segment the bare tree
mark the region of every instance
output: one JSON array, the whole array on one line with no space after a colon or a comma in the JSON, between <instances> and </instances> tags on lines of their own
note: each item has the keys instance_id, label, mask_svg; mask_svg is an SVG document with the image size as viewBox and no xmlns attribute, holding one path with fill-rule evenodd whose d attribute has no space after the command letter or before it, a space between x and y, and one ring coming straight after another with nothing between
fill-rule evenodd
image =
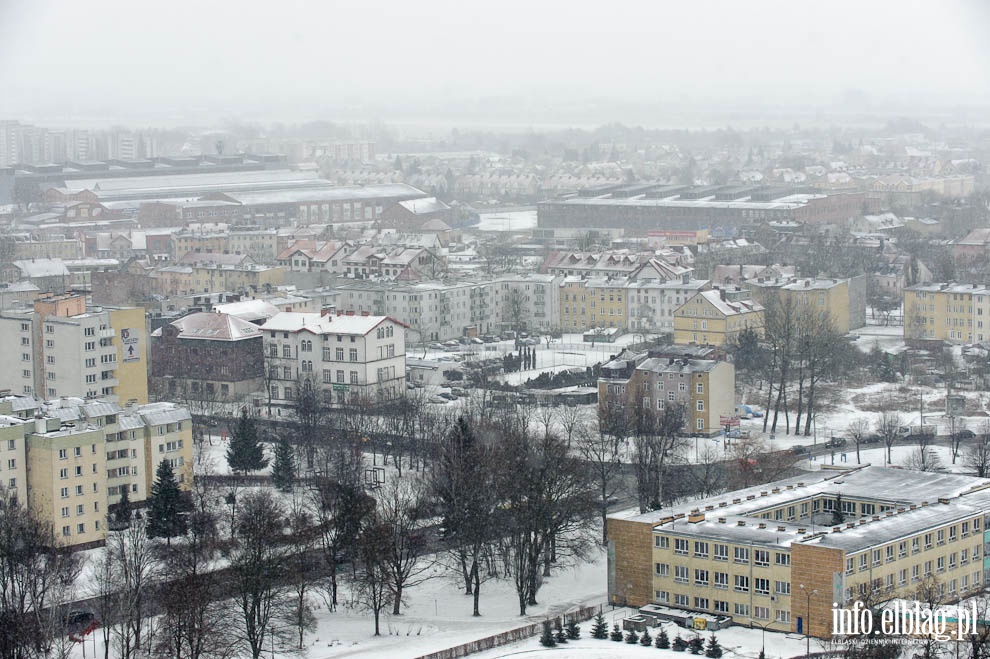
<instances>
[{"instance_id":1,"label":"bare tree","mask_svg":"<svg viewBox=\"0 0 990 659\"><path fill-rule=\"evenodd\" d=\"M491 546L498 532L491 526L491 519L498 509L496 479L498 470L490 442L481 441L468 420L461 416L442 444L437 464L431 475L431 490L438 504L443 526L444 536L456 569L462 577L466 594L473 596L473 616L480 616L480 585L494 571L485 568L490 566Z\"/></svg>"},{"instance_id":2,"label":"bare tree","mask_svg":"<svg viewBox=\"0 0 990 659\"><path fill-rule=\"evenodd\" d=\"M297 649L303 649L305 632L313 630L317 624L309 600L310 593L318 584L311 574L313 565L312 553L319 543L319 530L305 504L298 496L294 496L291 501L289 515L289 532L292 538L292 550L286 559L286 575L291 597L286 618L298 632Z\"/></svg>"},{"instance_id":3,"label":"bare tree","mask_svg":"<svg viewBox=\"0 0 990 659\"><path fill-rule=\"evenodd\" d=\"M350 477L337 479L325 476L314 479L310 495L312 499L315 518L320 532L320 544L326 566L329 571L327 601L331 611L338 605L338 565L345 558L355 558L347 552L357 544L361 527L366 517L373 511L375 501L366 495L353 472L346 469L342 471Z\"/></svg>"},{"instance_id":4,"label":"bare tree","mask_svg":"<svg viewBox=\"0 0 990 659\"><path fill-rule=\"evenodd\" d=\"M423 560L427 547L425 533L417 519L417 511L421 504L422 485L407 478L392 480L379 490L376 499L378 521L390 534L385 559L387 577L392 594L393 615L399 615L403 594L406 589L422 582L428 573L429 565Z\"/></svg>"},{"instance_id":5,"label":"bare tree","mask_svg":"<svg viewBox=\"0 0 990 659\"><path fill-rule=\"evenodd\" d=\"M905 466L915 470L925 472L938 471L942 468L942 464L937 454L931 445L934 442L935 436L930 434L923 434L920 437L917 448L910 454L905 462Z\"/></svg>"},{"instance_id":6,"label":"bare tree","mask_svg":"<svg viewBox=\"0 0 990 659\"><path fill-rule=\"evenodd\" d=\"M243 498L236 522L236 545L232 551L230 563L235 587L235 598L238 607L241 637L253 659L259 659L263 648L276 642L284 643L285 630L276 626L275 621L286 616L287 602L284 589L279 583L279 578L285 567L287 554L285 533L287 525L287 517L284 509L268 489L246 494Z\"/></svg>"},{"instance_id":7,"label":"bare tree","mask_svg":"<svg viewBox=\"0 0 990 659\"><path fill-rule=\"evenodd\" d=\"M5 659L27 659L49 655L55 648L55 638L63 632L61 618L70 599L70 587L80 571L78 557L63 550L53 542L55 536L50 528L17 502L6 491L0 491L0 658Z\"/></svg>"},{"instance_id":8,"label":"bare tree","mask_svg":"<svg viewBox=\"0 0 990 659\"><path fill-rule=\"evenodd\" d=\"M990 421L984 421L980 428L980 432L976 436L964 452L964 464L975 471L977 476L984 477L990 475Z\"/></svg>"},{"instance_id":9,"label":"bare tree","mask_svg":"<svg viewBox=\"0 0 990 659\"><path fill-rule=\"evenodd\" d=\"M857 418L847 426L847 431L850 437L855 443L857 464L861 464L861 452L860 454L861 445L868 436L870 431L870 424L868 420L864 418Z\"/></svg>"},{"instance_id":10,"label":"bare tree","mask_svg":"<svg viewBox=\"0 0 990 659\"><path fill-rule=\"evenodd\" d=\"M390 577L387 563L390 551L391 537L391 530L373 514L364 523L358 541L359 554L361 561L361 569L355 574L354 595L356 603L366 610L372 613L374 619L375 637L380 635L380 615L392 602L393 592L390 586Z\"/></svg>"},{"instance_id":11,"label":"bare tree","mask_svg":"<svg viewBox=\"0 0 990 659\"><path fill-rule=\"evenodd\" d=\"M880 413L874 424L874 428L883 441L886 447L888 465L891 461L892 447L898 437L898 429L903 426L903 418L897 411L887 410Z\"/></svg>"},{"instance_id":12,"label":"bare tree","mask_svg":"<svg viewBox=\"0 0 990 659\"><path fill-rule=\"evenodd\" d=\"M157 543L148 537L146 520L134 518L127 529L107 533L105 551L116 566L114 584L117 592L118 612L122 622L115 626L113 633L118 656L127 659L135 655L146 639L144 626L147 616L147 604L151 590L161 578L161 564Z\"/></svg>"},{"instance_id":13,"label":"bare tree","mask_svg":"<svg viewBox=\"0 0 990 659\"><path fill-rule=\"evenodd\" d=\"M602 526L602 545L608 542L606 521L609 501L619 489L622 468L620 443L616 437L607 433L600 422L595 430L586 425L579 428L577 435L577 445L579 454L587 464L595 484Z\"/></svg>"},{"instance_id":14,"label":"bare tree","mask_svg":"<svg viewBox=\"0 0 990 659\"><path fill-rule=\"evenodd\" d=\"M662 410L655 411L639 405L635 406L633 436L635 451L637 491L641 512L659 509L664 501L663 488L666 467L683 441L682 433L687 415L684 405L680 403L665 404ZM632 400L638 400L634 393Z\"/></svg>"}]
</instances>

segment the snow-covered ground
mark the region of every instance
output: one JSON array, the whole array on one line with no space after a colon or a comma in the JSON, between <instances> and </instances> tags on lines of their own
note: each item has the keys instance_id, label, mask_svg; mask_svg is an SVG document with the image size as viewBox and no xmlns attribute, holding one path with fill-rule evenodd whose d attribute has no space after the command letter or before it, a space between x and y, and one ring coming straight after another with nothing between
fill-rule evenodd
<instances>
[{"instance_id":1,"label":"snow-covered ground","mask_svg":"<svg viewBox=\"0 0 990 659\"><path fill-rule=\"evenodd\" d=\"M693 655L643 646L590 638L592 621L581 623L581 638L550 649L541 647L538 636L471 656L477 659L496 659L504 657L549 658L560 659L624 659L628 657L679 657L683 659ZM724 653L722 657L746 659L758 657L765 636L761 630L742 627L732 627L714 633ZM805 639L799 635L765 632L766 658L773 659L799 656L805 653ZM678 634L687 641L696 633L667 622L663 627L671 641ZM634 613L633 609L620 609L613 611L605 609L605 617L611 630L613 620L618 621ZM812 638L811 652L820 651L819 644ZM661 628L650 628L650 634L655 638ZM708 641L709 633L701 632L703 641Z\"/></svg>"}]
</instances>

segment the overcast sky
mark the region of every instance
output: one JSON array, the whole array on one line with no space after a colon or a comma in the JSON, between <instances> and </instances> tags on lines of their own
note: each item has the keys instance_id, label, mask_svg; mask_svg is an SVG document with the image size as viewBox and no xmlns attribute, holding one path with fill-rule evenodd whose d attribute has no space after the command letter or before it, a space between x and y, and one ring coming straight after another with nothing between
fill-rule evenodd
<instances>
[{"instance_id":1,"label":"overcast sky","mask_svg":"<svg viewBox=\"0 0 990 659\"><path fill-rule=\"evenodd\" d=\"M831 0L827 2L718 0L607 2L424 0L417 2L261 0L171 0L164 2L109 0L0 0L0 118L67 122L73 119L158 123L196 116L280 118L287 122L318 117L395 119L436 113L454 117L488 113L520 123L553 123L551 114L579 106L592 121L624 120L620 115L639 104L675 109L702 102L728 105L828 105L863 94L875 108L891 99L934 106L973 105L988 102L990 12L983 0Z\"/></svg>"}]
</instances>

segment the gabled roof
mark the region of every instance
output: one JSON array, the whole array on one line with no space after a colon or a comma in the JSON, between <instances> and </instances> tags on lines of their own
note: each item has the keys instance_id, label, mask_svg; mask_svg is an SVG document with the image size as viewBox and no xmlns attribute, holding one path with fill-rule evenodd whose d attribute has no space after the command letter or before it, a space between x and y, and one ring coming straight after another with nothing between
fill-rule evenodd
<instances>
[{"instance_id":1,"label":"gabled roof","mask_svg":"<svg viewBox=\"0 0 990 659\"><path fill-rule=\"evenodd\" d=\"M43 259L18 260L13 262L13 265L17 267L26 278L33 278L59 276L69 276L70 272L61 259Z\"/></svg>"},{"instance_id":2,"label":"gabled roof","mask_svg":"<svg viewBox=\"0 0 990 659\"><path fill-rule=\"evenodd\" d=\"M397 204L414 215L423 215L433 213L449 211L451 207L434 197L428 197L426 198L402 201Z\"/></svg>"},{"instance_id":3,"label":"gabled roof","mask_svg":"<svg viewBox=\"0 0 990 659\"><path fill-rule=\"evenodd\" d=\"M229 314L212 312L201 312L187 315L170 324L179 330L179 338L186 339L195 339L219 341L236 341L262 337L262 330L256 325ZM160 330L156 330L153 336L160 335Z\"/></svg>"},{"instance_id":4,"label":"gabled roof","mask_svg":"<svg viewBox=\"0 0 990 659\"><path fill-rule=\"evenodd\" d=\"M314 334L341 334L363 336L368 334L380 324L387 321L406 326L402 323L386 316L321 315L320 313L294 312L282 312L273 317L261 327L261 331L271 331L292 332L307 331Z\"/></svg>"}]
</instances>

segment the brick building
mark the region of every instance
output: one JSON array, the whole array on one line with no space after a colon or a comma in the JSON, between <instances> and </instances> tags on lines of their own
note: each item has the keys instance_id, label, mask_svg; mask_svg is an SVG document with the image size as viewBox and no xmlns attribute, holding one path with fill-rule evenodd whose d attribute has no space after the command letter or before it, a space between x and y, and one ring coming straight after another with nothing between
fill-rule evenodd
<instances>
[{"instance_id":1,"label":"brick building","mask_svg":"<svg viewBox=\"0 0 990 659\"><path fill-rule=\"evenodd\" d=\"M154 331L151 336L152 365L150 379L151 389L156 398L211 402L224 402L240 400L250 394L264 389L263 333L259 326L228 314L215 313L192 313Z\"/></svg>"}]
</instances>

